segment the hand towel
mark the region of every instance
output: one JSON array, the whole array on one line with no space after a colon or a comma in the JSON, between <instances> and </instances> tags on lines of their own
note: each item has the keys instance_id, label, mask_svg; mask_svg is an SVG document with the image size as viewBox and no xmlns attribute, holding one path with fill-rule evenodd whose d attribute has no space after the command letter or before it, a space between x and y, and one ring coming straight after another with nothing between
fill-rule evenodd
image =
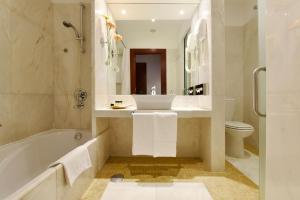
<instances>
[{"instance_id":1,"label":"hand towel","mask_svg":"<svg viewBox=\"0 0 300 200\"><path fill-rule=\"evenodd\" d=\"M75 181L79 176L82 173L88 169L92 166L90 156L86 145L82 145L73 150L69 153L49 166L49 167L53 167L62 164L63 166L66 180L69 185L72 186Z\"/></svg>"},{"instance_id":2,"label":"hand towel","mask_svg":"<svg viewBox=\"0 0 300 200\"><path fill-rule=\"evenodd\" d=\"M153 146L154 132L154 121L155 113L133 113L133 135L132 154L135 155L150 155L152 156L154 152Z\"/></svg>"},{"instance_id":3,"label":"hand towel","mask_svg":"<svg viewBox=\"0 0 300 200\"><path fill-rule=\"evenodd\" d=\"M173 112L163 112L159 113L155 113L154 128L154 152L153 156L156 157L176 157L177 135L177 113Z\"/></svg>"}]
</instances>

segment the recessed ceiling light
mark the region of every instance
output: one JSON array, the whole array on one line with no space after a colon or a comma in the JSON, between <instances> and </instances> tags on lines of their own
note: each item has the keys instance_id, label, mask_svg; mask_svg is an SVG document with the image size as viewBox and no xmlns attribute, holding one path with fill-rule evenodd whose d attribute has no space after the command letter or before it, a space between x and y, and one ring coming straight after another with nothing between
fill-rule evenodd
<instances>
[{"instance_id":1,"label":"recessed ceiling light","mask_svg":"<svg viewBox=\"0 0 300 200\"><path fill-rule=\"evenodd\" d=\"M180 10L179 13L180 15L184 15L185 11L184 13L184 10Z\"/></svg>"},{"instance_id":2,"label":"recessed ceiling light","mask_svg":"<svg viewBox=\"0 0 300 200\"><path fill-rule=\"evenodd\" d=\"M122 15L126 15L127 13L128 12L124 9L122 9L121 12Z\"/></svg>"},{"instance_id":3,"label":"recessed ceiling light","mask_svg":"<svg viewBox=\"0 0 300 200\"><path fill-rule=\"evenodd\" d=\"M157 20L154 18L150 20L153 22L155 22Z\"/></svg>"}]
</instances>

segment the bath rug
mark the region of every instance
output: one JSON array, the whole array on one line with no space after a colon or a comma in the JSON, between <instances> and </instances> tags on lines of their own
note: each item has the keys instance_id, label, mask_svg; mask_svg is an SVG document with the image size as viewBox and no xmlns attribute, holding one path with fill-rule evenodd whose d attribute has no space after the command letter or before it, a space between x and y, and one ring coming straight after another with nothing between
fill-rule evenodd
<instances>
[{"instance_id":1,"label":"bath rug","mask_svg":"<svg viewBox=\"0 0 300 200\"><path fill-rule=\"evenodd\" d=\"M107 187L102 196L100 200L157 200L213 200L204 184L202 183L190 183L186 182L166 183L148 183L126 182L120 182L116 183L110 182Z\"/></svg>"}]
</instances>

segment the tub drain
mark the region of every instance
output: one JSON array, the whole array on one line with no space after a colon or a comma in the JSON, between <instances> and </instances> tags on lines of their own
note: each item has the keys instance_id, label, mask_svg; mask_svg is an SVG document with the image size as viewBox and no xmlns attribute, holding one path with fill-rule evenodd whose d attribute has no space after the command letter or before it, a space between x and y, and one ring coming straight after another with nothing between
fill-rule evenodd
<instances>
[{"instance_id":1,"label":"tub drain","mask_svg":"<svg viewBox=\"0 0 300 200\"><path fill-rule=\"evenodd\" d=\"M111 182L122 182L124 178L124 175L122 174L113 174L115 175L111 176Z\"/></svg>"}]
</instances>

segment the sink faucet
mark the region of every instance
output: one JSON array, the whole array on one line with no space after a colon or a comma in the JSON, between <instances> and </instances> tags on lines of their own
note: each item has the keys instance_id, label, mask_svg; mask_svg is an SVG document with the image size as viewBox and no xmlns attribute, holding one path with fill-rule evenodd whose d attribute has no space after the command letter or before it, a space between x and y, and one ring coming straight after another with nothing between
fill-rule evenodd
<instances>
[{"instance_id":1,"label":"sink faucet","mask_svg":"<svg viewBox=\"0 0 300 200\"><path fill-rule=\"evenodd\" d=\"M153 86L151 89L151 95L156 95L156 86Z\"/></svg>"}]
</instances>

